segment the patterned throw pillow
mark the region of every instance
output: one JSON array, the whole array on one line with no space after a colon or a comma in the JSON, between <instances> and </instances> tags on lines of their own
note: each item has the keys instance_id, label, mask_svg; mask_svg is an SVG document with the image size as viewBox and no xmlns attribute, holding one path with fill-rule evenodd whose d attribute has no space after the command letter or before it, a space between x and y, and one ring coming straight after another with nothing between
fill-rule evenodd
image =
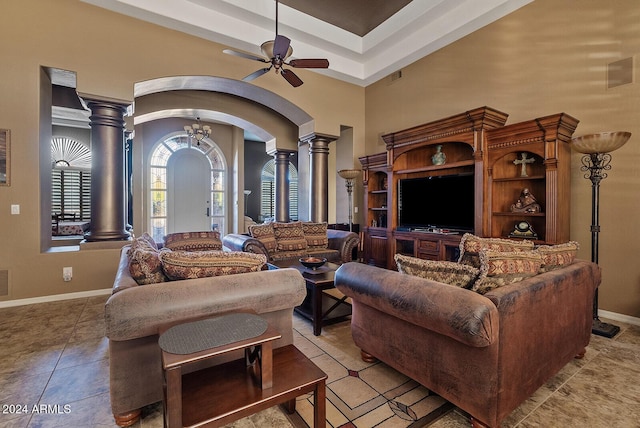
<instances>
[{"instance_id":1,"label":"patterned throw pillow","mask_svg":"<svg viewBox=\"0 0 640 428\"><path fill-rule=\"evenodd\" d=\"M307 248L310 250L324 249L328 248L327 223L325 222L321 223L307 222L302 222L303 233L305 238L307 242Z\"/></svg>"},{"instance_id":2,"label":"patterned throw pillow","mask_svg":"<svg viewBox=\"0 0 640 428\"><path fill-rule=\"evenodd\" d=\"M459 246L460 254L458 262L464 264L470 265L477 268L481 267L479 256L479 252L483 249L499 252L531 251L534 247L533 241L517 240L512 240L497 238L482 238L466 232L462 238Z\"/></svg>"},{"instance_id":3,"label":"patterned throw pillow","mask_svg":"<svg viewBox=\"0 0 640 428\"><path fill-rule=\"evenodd\" d=\"M150 244L137 242L128 250L129 262L129 272L138 285L143 285L169 281L164 272L159 257L160 252L157 248L153 248Z\"/></svg>"},{"instance_id":4,"label":"patterned throw pillow","mask_svg":"<svg viewBox=\"0 0 640 428\"><path fill-rule=\"evenodd\" d=\"M276 240L277 251L303 251L307 249L307 242L305 238L303 229L302 222L298 221L296 222L285 223L275 222L273 224L274 232Z\"/></svg>"},{"instance_id":5,"label":"patterned throw pillow","mask_svg":"<svg viewBox=\"0 0 640 428\"><path fill-rule=\"evenodd\" d=\"M480 272L480 276L471 289L481 294L484 294L496 288L519 281L538 274L542 263L542 256L534 251L526 251L500 252L488 250L480 250L479 257L481 263Z\"/></svg>"},{"instance_id":6,"label":"patterned throw pillow","mask_svg":"<svg viewBox=\"0 0 640 428\"><path fill-rule=\"evenodd\" d=\"M396 254L394 258L399 272L463 288L471 288L478 277L480 273L479 269L470 266L448 261L437 261L425 260L400 254Z\"/></svg>"},{"instance_id":7,"label":"patterned throw pillow","mask_svg":"<svg viewBox=\"0 0 640 428\"><path fill-rule=\"evenodd\" d=\"M566 266L572 263L575 259L579 246L579 242L571 241L566 243L554 245L553 246L543 245L537 246L535 250L542 256L542 265L540 269L541 272L546 272Z\"/></svg>"},{"instance_id":8,"label":"patterned throw pillow","mask_svg":"<svg viewBox=\"0 0 640 428\"><path fill-rule=\"evenodd\" d=\"M160 260L164 271L167 277L171 280L178 280L200 278L261 271L266 262L265 255L241 252L207 251L190 252L188 251L162 251L160 254Z\"/></svg>"},{"instance_id":9,"label":"patterned throw pillow","mask_svg":"<svg viewBox=\"0 0 640 428\"><path fill-rule=\"evenodd\" d=\"M249 232L252 237L258 239L265 247L269 253L275 252L277 247L276 240L274 232L273 223L270 222L268 223L252 225L249 228Z\"/></svg>"},{"instance_id":10,"label":"patterned throw pillow","mask_svg":"<svg viewBox=\"0 0 640 428\"><path fill-rule=\"evenodd\" d=\"M164 247L176 251L199 251L222 250L222 243L220 239L220 235L218 231L202 231L200 232L187 232L167 234L164 238Z\"/></svg>"}]
</instances>

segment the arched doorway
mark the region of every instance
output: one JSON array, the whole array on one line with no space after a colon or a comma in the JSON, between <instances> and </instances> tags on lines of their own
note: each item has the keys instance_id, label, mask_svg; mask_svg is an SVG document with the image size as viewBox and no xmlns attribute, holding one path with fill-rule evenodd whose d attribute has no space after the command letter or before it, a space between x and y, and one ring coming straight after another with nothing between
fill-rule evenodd
<instances>
[{"instance_id":1,"label":"arched doorway","mask_svg":"<svg viewBox=\"0 0 640 428\"><path fill-rule=\"evenodd\" d=\"M184 133L166 137L155 145L151 155L149 165L150 198L151 204L148 221L148 229L155 240L161 241L167 233L188 231L217 230L222 234L226 234L228 221L225 206L226 161L221 151L211 139L203 139L199 145L194 143Z\"/></svg>"}]
</instances>

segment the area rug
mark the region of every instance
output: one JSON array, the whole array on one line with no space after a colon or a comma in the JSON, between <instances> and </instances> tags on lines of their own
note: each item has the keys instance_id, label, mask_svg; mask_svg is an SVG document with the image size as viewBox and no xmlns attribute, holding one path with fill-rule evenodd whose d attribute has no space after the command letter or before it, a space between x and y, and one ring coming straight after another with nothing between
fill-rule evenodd
<instances>
[{"instance_id":1,"label":"area rug","mask_svg":"<svg viewBox=\"0 0 640 428\"><path fill-rule=\"evenodd\" d=\"M454 406L417 383L381 362L367 363L361 360L360 352L351 339L350 321L323 327L321 336L314 336L310 321L294 315L294 344L309 358L328 375L326 387L327 405L327 426L335 428L367 428L379 426L400 427L423 427L427 426L452 410ZM297 398L295 415L288 415L289 420L297 428L313 427L313 396L310 394Z\"/></svg>"}]
</instances>

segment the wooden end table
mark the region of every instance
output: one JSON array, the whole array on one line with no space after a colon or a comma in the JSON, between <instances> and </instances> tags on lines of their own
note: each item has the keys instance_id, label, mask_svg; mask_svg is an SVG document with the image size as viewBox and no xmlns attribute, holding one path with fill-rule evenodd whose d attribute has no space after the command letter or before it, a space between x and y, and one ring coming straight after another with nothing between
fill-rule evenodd
<instances>
[{"instance_id":1,"label":"wooden end table","mask_svg":"<svg viewBox=\"0 0 640 428\"><path fill-rule=\"evenodd\" d=\"M218 427L266 409L275 405L285 403L288 413L295 413L295 397L310 392L314 392L314 427L326 427L326 396L325 383L328 376L293 345L273 349L273 340L282 337L269 325L266 331L258 336L188 354L171 353L162 349L162 360L165 383L164 423L167 428L186 427ZM184 369L190 365L236 350L245 349L245 358L185 374ZM193 322L195 328L202 328L202 320Z\"/></svg>"},{"instance_id":2,"label":"wooden end table","mask_svg":"<svg viewBox=\"0 0 640 428\"><path fill-rule=\"evenodd\" d=\"M294 268L301 272L305 280L307 291L307 296L301 305L295 308L295 312L312 321L313 327L313 335L318 336L321 334L322 326L346 320L351 315L352 311L348 298L340 293L335 287L335 271L341 266L338 264L327 262L315 271L304 266L298 261L274 262L274 266L280 268Z\"/></svg>"}]
</instances>

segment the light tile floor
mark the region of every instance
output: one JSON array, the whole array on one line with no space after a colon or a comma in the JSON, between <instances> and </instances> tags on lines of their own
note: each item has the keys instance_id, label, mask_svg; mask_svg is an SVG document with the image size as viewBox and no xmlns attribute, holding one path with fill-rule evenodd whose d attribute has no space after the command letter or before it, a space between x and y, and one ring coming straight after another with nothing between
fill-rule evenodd
<instances>
[{"instance_id":1,"label":"light tile floor","mask_svg":"<svg viewBox=\"0 0 640 428\"><path fill-rule=\"evenodd\" d=\"M108 388L108 363L107 340L104 336L103 310L106 296L87 298L0 309L0 428L49 427L115 427L110 410ZM593 335L584 360L574 360L510 415L502 426L523 428L540 427L640 428L640 327L615 322L623 329L613 340ZM337 427L352 420L346 427L384 427L409 426L386 402L388 397L395 397L395 402L406 405L417 415L428 413L430 403L424 400L426 391L381 364L369 365L359 360L359 351L350 339L348 322L325 327L320 337L312 336L310 322L296 317L294 324L296 345L328 374L328 426ZM292 425L277 407L234 423L233 428L284 427ZM452 411L430 426L434 428L456 428L469 427L469 421L461 412ZM144 409L143 418L136 427L162 427L161 404L156 404ZM303 424L309 413L308 397L301 397L297 406L302 417L291 418L296 425Z\"/></svg>"}]
</instances>

